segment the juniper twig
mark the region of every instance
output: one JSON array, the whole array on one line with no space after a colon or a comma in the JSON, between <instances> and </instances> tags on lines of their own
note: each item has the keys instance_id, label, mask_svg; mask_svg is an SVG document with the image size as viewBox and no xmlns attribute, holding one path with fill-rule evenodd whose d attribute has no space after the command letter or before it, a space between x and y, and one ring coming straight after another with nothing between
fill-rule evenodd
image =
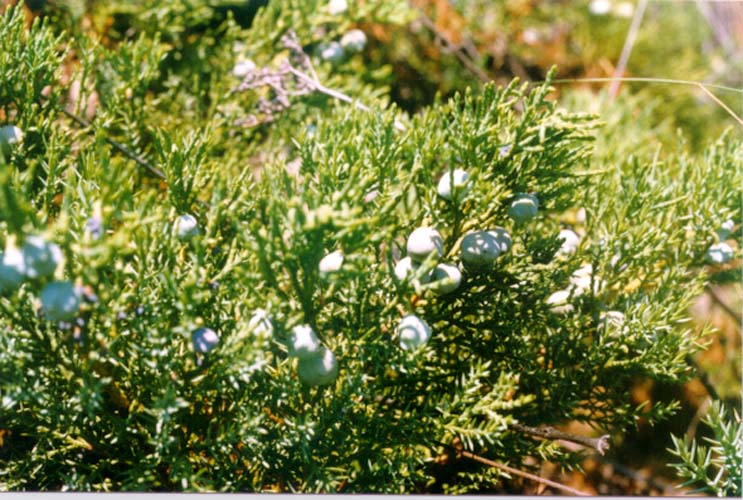
<instances>
[{"instance_id":1,"label":"juniper twig","mask_svg":"<svg viewBox=\"0 0 743 500\"><path fill-rule=\"evenodd\" d=\"M105 141L120 152L147 170L154 176L162 180L166 180L165 174L160 170L119 142L109 137L104 137ZM62 112L80 125L86 128L91 127L91 123L79 116L71 112L66 109L62 108Z\"/></svg>"},{"instance_id":2,"label":"juniper twig","mask_svg":"<svg viewBox=\"0 0 743 500\"><path fill-rule=\"evenodd\" d=\"M614 74L615 80L610 84L609 95L613 98L617 96L620 81L617 79L623 76L638 33L642 22L647 5L647 0L640 0L637 6L618 62Z\"/></svg>"},{"instance_id":3,"label":"juniper twig","mask_svg":"<svg viewBox=\"0 0 743 500\"><path fill-rule=\"evenodd\" d=\"M486 83L494 80L489 76L480 68L477 65L462 48L457 46L452 42L442 33L438 30L434 22L424 13L418 8L421 22L433 33L443 46L446 52L454 54L467 69L481 81Z\"/></svg>"},{"instance_id":4,"label":"juniper twig","mask_svg":"<svg viewBox=\"0 0 743 500\"><path fill-rule=\"evenodd\" d=\"M598 438L592 438L563 432L548 426L542 427L532 427L519 424L512 424L511 427L521 432L547 439L562 440L568 441L595 449L600 455L604 455L610 446L610 435L603 435Z\"/></svg>"},{"instance_id":5,"label":"juniper twig","mask_svg":"<svg viewBox=\"0 0 743 500\"><path fill-rule=\"evenodd\" d=\"M272 90L273 97L269 99L262 97L258 100L257 109L263 115L261 119L252 113L238 123L250 127L273 121L277 118L278 114L291 106L290 97L302 96L315 92L319 92L333 98L353 105L358 109L367 112L372 112L371 108L341 92L322 85L309 57L304 51L294 31L288 31L281 39L282 45L289 50L289 58L281 63L277 69L273 70L267 67L257 68L245 75L244 80L231 92L236 93L268 86ZM397 119L394 126L402 132L406 129Z\"/></svg>"}]
</instances>

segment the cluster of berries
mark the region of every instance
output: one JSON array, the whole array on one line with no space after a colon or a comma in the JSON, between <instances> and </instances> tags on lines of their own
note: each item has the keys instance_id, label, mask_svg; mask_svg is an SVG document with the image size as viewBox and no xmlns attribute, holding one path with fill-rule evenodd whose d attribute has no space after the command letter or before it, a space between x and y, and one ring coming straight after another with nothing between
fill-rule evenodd
<instances>
[{"instance_id":1,"label":"cluster of berries","mask_svg":"<svg viewBox=\"0 0 743 500\"><path fill-rule=\"evenodd\" d=\"M70 321L78 314L83 298L83 288L68 281L58 281L52 280L57 268L63 260L63 256L59 246L38 236L30 236L25 238L23 246L18 250L13 241L9 241L4 251L0 253L0 292L4 293L17 290L25 280L34 284L43 284L39 296L41 307L41 311L46 319L53 321Z\"/></svg>"}]
</instances>

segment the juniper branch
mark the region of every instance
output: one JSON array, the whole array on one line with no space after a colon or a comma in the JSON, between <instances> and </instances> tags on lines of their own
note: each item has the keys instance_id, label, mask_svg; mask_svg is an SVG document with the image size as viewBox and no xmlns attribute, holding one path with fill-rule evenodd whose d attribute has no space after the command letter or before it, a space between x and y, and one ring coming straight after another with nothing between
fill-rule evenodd
<instances>
[{"instance_id":1,"label":"juniper branch","mask_svg":"<svg viewBox=\"0 0 743 500\"><path fill-rule=\"evenodd\" d=\"M469 71L483 82L487 83L493 80L481 69L458 47L452 42L442 33L438 30L434 22L424 13L418 9L420 16L419 18L424 25L435 35L437 39L441 41L446 51L455 55L460 61Z\"/></svg>"},{"instance_id":2,"label":"juniper branch","mask_svg":"<svg viewBox=\"0 0 743 500\"><path fill-rule=\"evenodd\" d=\"M597 438L592 438L563 432L548 426L542 427L532 427L519 424L512 424L511 427L521 432L547 439L558 440L565 440L595 449L600 455L604 455L610 446L610 436L607 434Z\"/></svg>"},{"instance_id":3,"label":"juniper branch","mask_svg":"<svg viewBox=\"0 0 743 500\"><path fill-rule=\"evenodd\" d=\"M737 312L730 307L717 293L711 286L707 285L705 288L705 290L710 297L716 304L722 308L724 312L728 315L739 325L743 324L743 317Z\"/></svg>"},{"instance_id":4,"label":"juniper branch","mask_svg":"<svg viewBox=\"0 0 743 500\"><path fill-rule=\"evenodd\" d=\"M264 87L268 87L274 92L274 97L270 100L260 97L257 107L264 117L260 119L254 115L249 115L238 123L250 127L275 120L277 114L292 106L289 97L306 95L313 92L319 92L333 98L352 105L365 112L372 112L371 108L341 92L324 86L320 81L309 57L304 51L294 32L289 30L281 39L282 45L290 51L289 59L282 62L277 70L266 68L256 69L248 73L243 80L232 92L233 93ZM399 131L405 131L404 125L396 120L394 124Z\"/></svg>"},{"instance_id":5,"label":"juniper branch","mask_svg":"<svg viewBox=\"0 0 743 500\"><path fill-rule=\"evenodd\" d=\"M147 170L154 176L162 180L166 180L165 174L160 170L119 142L109 137L104 137L105 141L120 152ZM66 109L62 108L62 112L67 116L80 125L86 128L91 127L91 123L76 114L71 112Z\"/></svg>"}]
</instances>

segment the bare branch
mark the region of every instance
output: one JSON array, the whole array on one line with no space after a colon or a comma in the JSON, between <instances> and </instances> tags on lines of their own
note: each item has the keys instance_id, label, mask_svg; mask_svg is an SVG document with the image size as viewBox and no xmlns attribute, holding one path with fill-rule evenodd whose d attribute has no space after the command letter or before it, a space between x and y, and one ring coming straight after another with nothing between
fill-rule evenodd
<instances>
[{"instance_id":1,"label":"bare branch","mask_svg":"<svg viewBox=\"0 0 743 500\"><path fill-rule=\"evenodd\" d=\"M424 13L418 8L421 22L440 40L447 52L454 54L471 73L484 82L489 82L493 80L481 69L474 62L460 47L458 47L453 43L442 33L438 30L434 22Z\"/></svg>"},{"instance_id":2,"label":"bare branch","mask_svg":"<svg viewBox=\"0 0 743 500\"><path fill-rule=\"evenodd\" d=\"M159 169L155 167L122 144L108 137L103 139L113 147L138 164L146 169L154 176L162 180L166 180L165 174ZM91 123L79 116L71 112L66 109L62 108L62 112L80 125L87 128L91 127Z\"/></svg>"},{"instance_id":3,"label":"bare branch","mask_svg":"<svg viewBox=\"0 0 743 500\"><path fill-rule=\"evenodd\" d=\"M714 302L719 306L739 325L743 324L743 317L736 311L731 308L717 293L714 288L709 285L705 286L705 290Z\"/></svg>"},{"instance_id":4,"label":"bare branch","mask_svg":"<svg viewBox=\"0 0 743 500\"><path fill-rule=\"evenodd\" d=\"M511 427L521 432L547 439L570 441L596 450L600 455L604 455L610 446L610 436L607 434L597 438L592 438L563 432L548 426L542 427L532 427L519 424L512 424Z\"/></svg>"},{"instance_id":5,"label":"bare branch","mask_svg":"<svg viewBox=\"0 0 743 500\"><path fill-rule=\"evenodd\" d=\"M623 76L638 33L644 16L648 1L646 0L640 0L635 12L618 62L614 72L615 79L611 84L609 90L609 95L613 98L617 96L620 81L617 79Z\"/></svg>"},{"instance_id":6,"label":"bare branch","mask_svg":"<svg viewBox=\"0 0 743 500\"><path fill-rule=\"evenodd\" d=\"M590 496L589 494L573 488L527 472L522 471L477 455L467 451L462 450L457 453L465 457L502 470L510 474L517 475L566 492L578 496Z\"/></svg>"},{"instance_id":7,"label":"bare branch","mask_svg":"<svg viewBox=\"0 0 743 500\"><path fill-rule=\"evenodd\" d=\"M358 109L367 112L372 111L369 107L343 93L325 86L321 84L309 56L305 53L295 33L291 30L281 37L282 45L290 51L289 59L282 62L275 71L268 68L258 68L246 74L243 81L231 92L235 93L265 87L270 87L273 97L269 99L261 97L256 106L262 117L251 114L237 123L250 127L269 122L274 121L280 113L291 106L290 98L309 94L313 92L319 92L333 98L353 105ZM396 120L394 124L399 131L405 131L404 125Z\"/></svg>"}]
</instances>

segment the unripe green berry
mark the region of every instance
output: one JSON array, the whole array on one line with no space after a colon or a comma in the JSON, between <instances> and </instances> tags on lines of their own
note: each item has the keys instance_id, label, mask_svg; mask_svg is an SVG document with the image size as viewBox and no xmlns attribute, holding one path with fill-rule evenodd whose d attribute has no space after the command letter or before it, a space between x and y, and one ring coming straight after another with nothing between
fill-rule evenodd
<instances>
[{"instance_id":1,"label":"unripe green berry","mask_svg":"<svg viewBox=\"0 0 743 500\"><path fill-rule=\"evenodd\" d=\"M716 231L718 236L721 241L726 239L732 232L735 226L734 220L730 219L722 223L720 227Z\"/></svg>"},{"instance_id":2,"label":"unripe green berry","mask_svg":"<svg viewBox=\"0 0 743 500\"><path fill-rule=\"evenodd\" d=\"M20 128L14 125L6 125L1 127L0 128L0 151L5 155L9 154L13 146L20 144L23 140L23 133Z\"/></svg>"},{"instance_id":3,"label":"unripe green berry","mask_svg":"<svg viewBox=\"0 0 743 500\"><path fill-rule=\"evenodd\" d=\"M553 293L547 298L546 303L552 306L550 310L554 313L559 314L566 314L574 310L574 306L568 302L571 294L569 290L560 290Z\"/></svg>"},{"instance_id":4,"label":"unripe green berry","mask_svg":"<svg viewBox=\"0 0 743 500\"><path fill-rule=\"evenodd\" d=\"M572 230L568 229L564 229L559 232L558 237L563 240L563 242L557 254L564 255L568 255L574 253L580 243L580 237Z\"/></svg>"},{"instance_id":5,"label":"unripe green berry","mask_svg":"<svg viewBox=\"0 0 743 500\"><path fill-rule=\"evenodd\" d=\"M321 259L319 265L319 269L321 274L327 274L339 271L340 270L344 260L344 254L338 250L330 253Z\"/></svg>"},{"instance_id":6,"label":"unripe green berry","mask_svg":"<svg viewBox=\"0 0 743 500\"><path fill-rule=\"evenodd\" d=\"M451 200L460 201L466 196L470 189L469 174L465 171L461 169L455 169L452 171L446 171L439 181L437 188L437 192L439 196L447 200Z\"/></svg>"},{"instance_id":7,"label":"unripe green berry","mask_svg":"<svg viewBox=\"0 0 743 500\"><path fill-rule=\"evenodd\" d=\"M304 325L298 325L293 328L290 349L290 355L302 359L313 357L317 355L321 351L322 346L315 332L310 326Z\"/></svg>"},{"instance_id":8,"label":"unripe green berry","mask_svg":"<svg viewBox=\"0 0 743 500\"><path fill-rule=\"evenodd\" d=\"M256 64L251 60L247 59L245 60L239 60L234 66L232 72L235 77L239 78L243 78L250 73L256 69Z\"/></svg>"},{"instance_id":9,"label":"unripe green berry","mask_svg":"<svg viewBox=\"0 0 743 500\"><path fill-rule=\"evenodd\" d=\"M0 292L7 290L12 290L20 286L25 276L26 272L25 264L22 252L14 247L9 247L2 253L0 253Z\"/></svg>"},{"instance_id":10,"label":"unripe green berry","mask_svg":"<svg viewBox=\"0 0 743 500\"><path fill-rule=\"evenodd\" d=\"M341 39L340 43L344 50L347 50L353 52L360 52L365 47L367 40L366 36L364 32L358 29L353 29L344 34Z\"/></svg>"},{"instance_id":11,"label":"unripe green berry","mask_svg":"<svg viewBox=\"0 0 743 500\"><path fill-rule=\"evenodd\" d=\"M412 280L420 267L419 263L415 262L410 256L402 258L395 266L394 273L399 281ZM426 273L418 278L420 283L428 283L431 279L431 273Z\"/></svg>"},{"instance_id":12,"label":"unripe green berry","mask_svg":"<svg viewBox=\"0 0 743 500\"><path fill-rule=\"evenodd\" d=\"M705 255L707 261L712 264L722 264L726 263L732 259L734 255L734 253L732 249L727 243L723 242L710 246Z\"/></svg>"},{"instance_id":13,"label":"unripe green berry","mask_svg":"<svg viewBox=\"0 0 743 500\"><path fill-rule=\"evenodd\" d=\"M473 269L483 268L493 263L499 257L502 252L503 247L503 241L499 240L491 231L475 231L469 233L462 239L461 246L461 259L466 266Z\"/></svg>"},{"instance_id":14,"label":"unripe green berry","mask_svg":"<svg viewBox=\"0 0 743 500\"><path fill-rule=\"evenodd\" d=\"M513 241L510 235L504 228L500 227L496 227L496 228L488 231L496 240L500 246L500 250L501 254L509 251L512 247Z\"/></svg>"},{"instance_id":15,"label":"unripe green berry","mask_svg":"<svg viewBox=\"0 0 743 500\"><path fill-rule=\"evenodd\" d=\"M523 194L518 194L511 204L507 212L508 216L513 219L516 223L521 224L528 222L537 216L538 210L538 200L536 196L530 194L522 193Z\"/></svg>"},{"instance_id":16,"label":"unripe green berry","mask_svg":"<svg viewBox=\"0 0 743 500\"><path fill-rule=\"evenodd\" d=\"M435 229L428 227L419 227L412 232L408 238L406 247L408 255L413 261L420 262L424 260L435 251L439 258L443 253L443 240L440 234Z\"/></svg>"},{"instance_id":17,"label":"unripe green berry","mask_svg":"<svg viewBox=\"0 0 743 500\"><path fill-rule=\"evenodd\" d=\"M460 286L462 277L461 271L455 266L450 264L440 263L433 269L433 279L431 285L433 290L440 294L447 294L453 292Z\"/></svg>"},{"instance_id":18,"label":"unripe green berry","mask_svg":"<svg viewBox=\"0 0 743 500\"><path fill-rule=\"evenodd\" d=\"M22 251L24 261L26 276L31 279L39 279L52 277L57 267L62 262L62 253L60 248L54 243L46 241L40 237L36 236L31 236L26 239L21 251Z\"/></svg>"},{"instance_id":19,"label":"unripe green berry","mask_svg":"<svg viewBox=\"0 0 743 500\"><path fill-rule=\"evenodd\" d=\"M338 15L343 13L347 11L348 6L347 4L347 0L331 0L328 4L328 10L331 15Z\"/></svg>"},{"instance_id":20,"label":"unripe green berry","mask_svg":"<svg viewBox=\"0 0 743 500\"><path fill-rule=\"evenodd\" d=\"M196 236L199 232L198 225L195 217L189 214L179 215L176 220L175 227L177 235L180 240L186 240Z\"/></svg>"},{"instance_id":21,"label":"unripe green berry","mask_svg":"<svg viewBox=\"0 0 743 500\"><path fill-rule=\"evenodd\" d=\"M273 325L267 312L262 309L256 309L248 323L248 328L252 330L255 335L259 336L271 336L273 333Z\"/></svg>"},{"instance_id":22,"label":"unripe green berry","mask_svg":"<svg viewBox=\"0 0 743 500\"><path fill-rule=\"evenodd\" d=\"M328 61L332 63L336 63L342 60L344 56L344 52L343 48L339 43L335 41L320 44L317 49L319 55L321 59Z\"/></svg>"},{"instance_id":23,"label":"unripe green berry","mask_svg":"<svg viewBox=\"0 0 743 500\"><path fill-rule=\"evenodd\" d=\"M337 378L338 372L338 364L335 356L329 349L322 347L320 351L315 355L299 359L297 369L299 378L302 383L309 386L317 386L326 385L332 382Z\"/></svg>"},{"instance_id":24,"label":"unripe green berry","mask_svg":"<svg viewBox=\"0 0 743 500\"><path fill-rule=\"evenodd\" d=\"M622 327L625 321L625 315L622 312L613 310L600 313L599 327L605 331L614 330Z\"/></svg>"},{"instance_id":25,"label":"unripe green berry","mask_svg":"<svg viewBox=\"0 0 743 500\"><path fill-rule=\"evenodd\" d=\"M398 335L401 348L405 350L415 350L427 343L431 336L431 329L422 319L415 315L411 314L402 318L396 329Z\"/></svg>"},{"instance_id":26,"label":"unripe green berry","mask_svg":"<svg viewBox=\"0 0 743 500\"><path fill-rule=\"evenodd\" d=\"M68 281L55 281L47 284L40 292L41 308L44 315L48 320L55 321L67 321L73 319L78 313L81 303L81 298L82 294L81 290L72 283Z\"/></svg>"}]
</instances>

